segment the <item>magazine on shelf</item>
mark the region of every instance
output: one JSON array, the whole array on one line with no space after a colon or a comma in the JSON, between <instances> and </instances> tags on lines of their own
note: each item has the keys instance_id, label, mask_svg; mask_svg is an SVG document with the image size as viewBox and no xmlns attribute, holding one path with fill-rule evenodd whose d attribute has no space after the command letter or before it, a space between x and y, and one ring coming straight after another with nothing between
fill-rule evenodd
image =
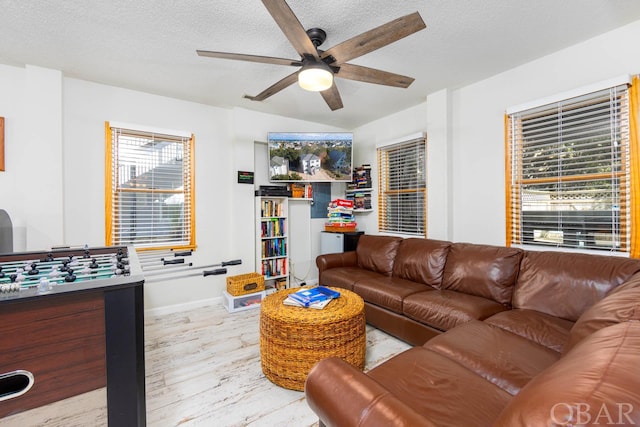
<instances>
[{"instance_id":1,"label":"magazine on shelf","mask_svg":"<svg viewBox=\"0 0 640 427\"><path fill-rule=\"evenodd\" d=\"M323 286L318 286L313 288L305 288L291 294L286 298L297 303L303 307L308 307L314 304L325 302L327 303L331 300L340 296L340 293L332 290Z\"/></svg>"}]
</instances>

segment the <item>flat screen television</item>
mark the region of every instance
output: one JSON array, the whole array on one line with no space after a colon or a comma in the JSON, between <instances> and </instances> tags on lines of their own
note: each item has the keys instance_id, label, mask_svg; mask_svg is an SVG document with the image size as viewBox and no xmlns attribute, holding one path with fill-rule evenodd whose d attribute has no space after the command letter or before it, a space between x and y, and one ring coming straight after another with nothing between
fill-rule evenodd
<instances>
[{"instance_id":1,"label":"flat screen television","mask_svg":"<svg viewBox=\"0 0 640 427\"><path fill-rule=\"evenodd\" d=\"M353 134L348 132L270 132L268 137L269 179L273 182L350 182L352 178L352 154Z\"/></svg>"}]
</instances>

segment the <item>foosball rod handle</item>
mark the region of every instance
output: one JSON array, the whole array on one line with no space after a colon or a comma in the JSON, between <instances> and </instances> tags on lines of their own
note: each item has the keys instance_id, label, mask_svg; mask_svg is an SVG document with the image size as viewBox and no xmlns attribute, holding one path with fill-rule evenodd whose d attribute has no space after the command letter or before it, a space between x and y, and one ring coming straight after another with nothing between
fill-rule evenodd
<instances>
[{"instance_id":1,"label":"foosball rod handle","mask_svg":"<svg viewBox=\"0 0 640 427\"><path fill-rule=\"evenodd\" d=\"M221 263L221 266L234 265L238 265L242 264L242 260L240 259L235 259L237 260L233 260L224 262Z\"/></svg>"},{"instance_id":2,"label":"foosball rod handle","mask_svg":"<svg viewBox=\"0 0 640 427\"><path fill-rule=\"evenodd\" d=\"M208 270L204 270L203 272L203 276L205 277L211 275L219 275L228 273L226 268L218 268L220 269Z\"/></svg>"},{"instance_id":3,"label":"foosball rod handle","mask_svg":"<svg viewBox=\"0 0 640 427\"><path fill-rule=\"evenodd\" d=\"M192 252L190 249L189 251L175 252L174 253L174 257L192 256Z\"/></svg>"},{"instance_id":4,"label":"foosball rod handle","mask_svg":"<svg viewBox=\"0 0 640 427\"><path fill-rule=\"evenodd\" d=\"M163 265L184 264L185 262L186 261L182 258L179 258L177 259L163 260Z\"/></svg>"}]
</instances>

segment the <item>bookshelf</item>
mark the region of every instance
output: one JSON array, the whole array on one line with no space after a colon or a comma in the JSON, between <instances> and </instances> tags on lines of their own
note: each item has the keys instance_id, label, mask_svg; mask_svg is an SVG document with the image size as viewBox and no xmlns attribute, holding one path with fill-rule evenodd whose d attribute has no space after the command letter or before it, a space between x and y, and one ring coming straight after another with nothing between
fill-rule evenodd
<instances>
[{"instance_id":1,"label":"bookshelf","mask_svg":"<svg viewBox=\"0 0 640 427\"><path fill-rule=\"evenodd\" d=\"M256 271L265 277L265 287L280 289L289 287L289 241L287 233L289 228L288 219L288 197L256 196Z\"/></svg>"},{"instance_id":2,"label":"bookshelf","mask_svg":"<svg viewBox=\"0 0 640 427\"><path fill-rule=\"evenodd\" d=\"M353 179L351 183L347 184L347 188L345 192L345 198L354 202L353 213L364 212L372 212L372 193L371 166L366 164L354 169L353 174Z\"/></svg>"},{"instance_id":3,"label":"bookshelf","mask_svg":"<svg viewBox=\"0 0 640 427\"><path fill-rule=\"evenodd\" d=\"M359 189L347 189L345 193L345 199L354 201L353 213L364 212L372 212L371 198L372 188L361 188Z\"/></svg>"}]
</instances>

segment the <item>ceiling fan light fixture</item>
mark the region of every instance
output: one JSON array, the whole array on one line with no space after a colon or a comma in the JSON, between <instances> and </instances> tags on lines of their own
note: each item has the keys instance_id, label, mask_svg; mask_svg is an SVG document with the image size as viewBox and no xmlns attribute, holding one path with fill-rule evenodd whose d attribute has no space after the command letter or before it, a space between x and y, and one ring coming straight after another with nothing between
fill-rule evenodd
<instances>
[{"instance_id":1,"label":"ceiling fan light fixture","mask_svg":"<svg viewBox=\"0 0 640 427\"><path fill-rule=\"evenodd\" d=\"M321 62L304 65L302 69L298 74L298 83L301 88L309 91L320 92L329 89L333 84L333 73L326 64Z\"/></svg>"}]
</instances>

